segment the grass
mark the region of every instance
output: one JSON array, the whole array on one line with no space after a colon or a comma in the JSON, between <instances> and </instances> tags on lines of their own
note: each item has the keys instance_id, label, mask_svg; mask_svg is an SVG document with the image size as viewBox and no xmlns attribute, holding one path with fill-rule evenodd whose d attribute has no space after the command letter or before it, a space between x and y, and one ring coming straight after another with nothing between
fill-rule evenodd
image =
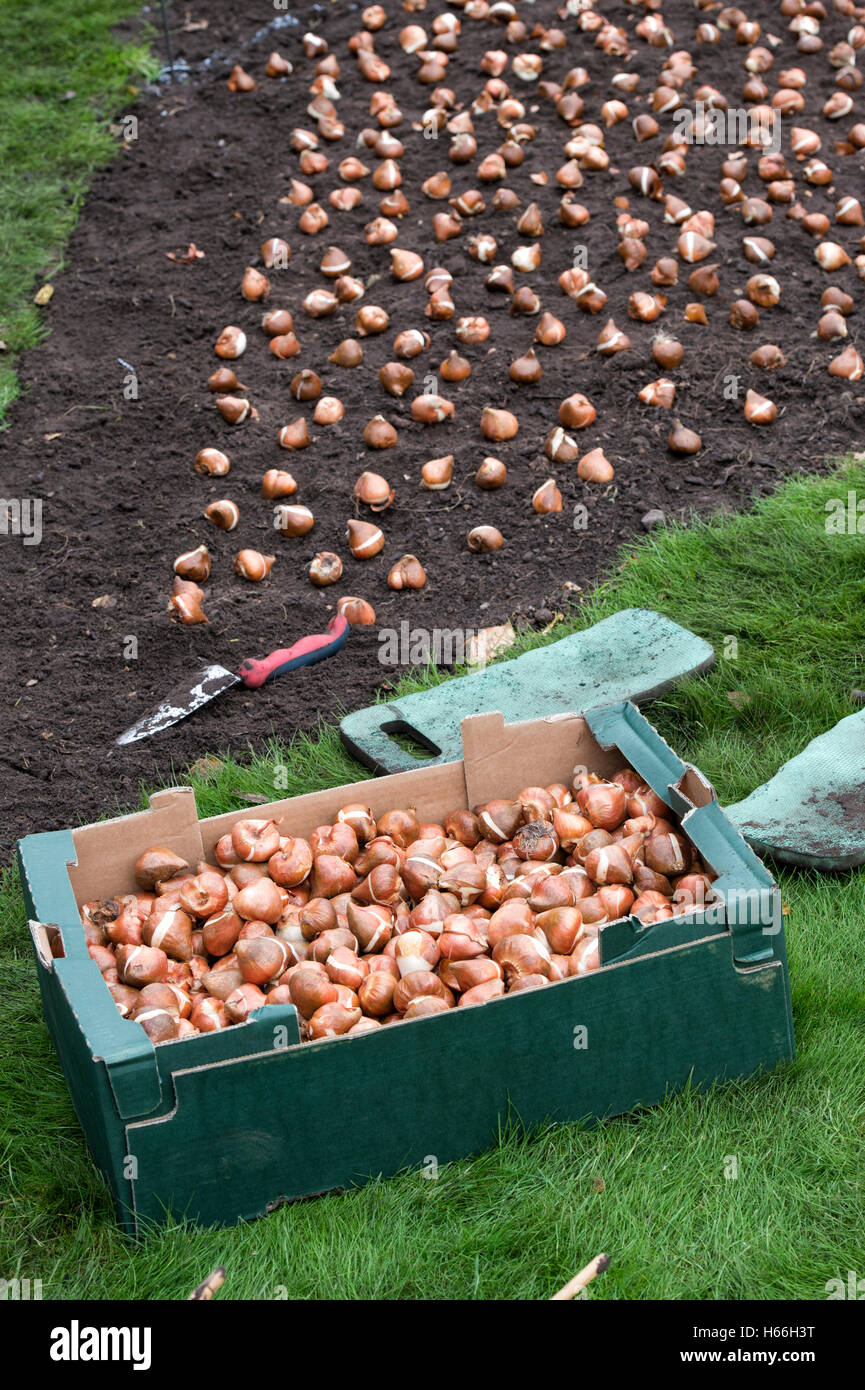
<instances>
[{"instance_id":1,"label":"grass","mask_svg":"<svg viewBox=\"0 0 865 1390\"><path fill-rule=\"evenodd\" d=\"M0 74L0 267L0 337L7 349L0 352L0 427L19 390L15 369L15 355L39 341L49 329L51 312L33 305L33 292L62 268L64 247L76 221L93 169L108 161L117 146L107 126L124 101L132 98L136 78L154 75L159 66L144 46L117 43L111 33L112 26L140 10L132 0L91 0L54 6L22 0L0 0L0 22L4 60Z\"/></svg>"},{"instance_id":2,"label":"grass","mask_svg":"<svg viewBox=\"0 0 865 1390\"><path fill-rule=\"evenodd\" d=\"M0 902L0 1050L5 1059L0 1095L4 1199L0 1212L0 1273L42 1279L44 1297L181 1298L217 1264L227 1265L226 1296L236 1298L545 1299L595 1253L606 1249L614 1263L588 1296L603 1299L820 1299L828 1280L865 1267L861 1155L865 1134L865 946L861 912L865 872L835 877L781 870L799 1058L771 1075L702 1093L682 1092L662 1105L588 1130L572 1125L503 1134L501 1142L476 1158L444 1167L434 1182L414 1172L346 1194L296 1204L255 1223L225 1231L200 1231L179 1224L133 1245L118 1234L105 1190L90 1163L42 1018L16 876L7 872ZM825 478L794 479L745 514L651 534L624 553L618 573L545 638L524 634L517 651L548 641L628 606L654 606L714 643L717 668L646 706L646 712L674 747L710 775L723 803L744 795L813 736L853 710L850 688L865 685L861 614L865 600L865 537L826 535L824 503L854 487L865 496L865 467L860 459ZM202 815L241 805L246 795L291 794L364 777L342 748L334 727L323 727L319 737L272 744L255 755L224 756L208 777L193 776ZM406 691L442 678L427 671L404 681ZM732 1156L739 1176L726 1177Z\"/></svg>"}]
</instances>

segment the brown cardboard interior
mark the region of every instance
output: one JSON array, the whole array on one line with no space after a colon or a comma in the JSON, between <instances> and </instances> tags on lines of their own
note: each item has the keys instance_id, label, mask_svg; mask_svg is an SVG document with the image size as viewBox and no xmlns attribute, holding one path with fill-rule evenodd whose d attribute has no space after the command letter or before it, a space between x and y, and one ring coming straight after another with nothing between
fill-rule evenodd
<instances>
[{"instance_id":1,"label":"brown cardboard interior","mask_svg":"<svg viewBox=\"0 0 865 1390\"><path fill-rule=\"evenodd\" d=\"M716 799L716 795L712 786L695 767L687 764L685 773L677 784L677 788L691 803L695 807L699 808Z\"/></svg>"},{"instance_id":2,"label":"brown cardboard interior","mask_svg":"<svg viewBox=\"0 0 865 1390\"><path fill-rule=\"evenodd\" d=\"M72 832L77 854L77 862L69 867L69 877L78 905L111 893L136 890L132 869L140 854L149 847L160 845L170 848L193 864L202 857L202 838L198 823L194 792L191 788L171 788L153 793L148 810L76 828Z\"/></svg>"},{"instance_id":3,"label":"brown cardboard interior","mask_svg":"<svg viewBox=\"0 0 865 1390\"><path fill-rule=\"evenodd\" d=\"M376 819L389 809L413 806L422 820L438 820L455 807L465 805L465 776L463 762L455 762L327 789L299 797L283 799L252 810L245 808L203 820L200 825L206 855L210 856L217 841L239 820L254 816L282 818L282 833L308 837L316 826L332 821L341 807L352 802L360 802L370 807Z\"/></svg>"},{"instance_id":4,"label":"brown cardboard interior","mask_svg":"<svg viewBox=\"0 0 865 1390\"><path fill-rule=\"evenodd\" d=\"M65 951L60 928L52 923L47 925L30 921L28 925L37 955L44 967L50 969L53 959L62 959L65 955Z\"/></svg>"},{"instance_id":5,"label":"brown cardboard interior","mask_svg":"<svg viewBox=\"0 0 865 1390\"><path fill-rule=\"evenodd\" d=\"M623 756L616 749L602 750L581 715L565 714L506 726L501 712L491 712L463 721L462 730L465 762L466 804L471 807L491 799L514 797L526 786L544 786L557 782L571 783L576 768L581 767L608 777L623 767Z\"/></svg>"},{"instance_id":6,"label":"brown cardboard interior","mask_svg":"<svg viewBox=\"0 0 865 1390\"><path fill-rule=\"evenodd\" d=\"M413 806L423 821L439 821L452 810L500 797L514 796L525 786L571 781L577 765L609 776L623 764L617 749L602 751L581 716L570 714L506 725L502 713L491 712L463 720L464 760L362 781L198 820L192 788L172 788L152 794L149 810L72 830L78 861L68 869L77 905L106 895L136 889L132 871L138 855L154 844L169 847L193 865L202 858L212 858L215 844L237 821L252 816L282 818L284 832L307 837L317 825L332 821L342 805L358 801L370 806L375 817L394 807Z\"/></svg>"}]
</instances>

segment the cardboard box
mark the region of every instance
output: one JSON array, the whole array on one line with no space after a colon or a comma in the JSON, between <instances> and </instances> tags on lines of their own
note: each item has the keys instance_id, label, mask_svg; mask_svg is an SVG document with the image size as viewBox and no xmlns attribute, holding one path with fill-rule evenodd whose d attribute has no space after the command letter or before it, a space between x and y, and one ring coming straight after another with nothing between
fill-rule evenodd
<instances>
[{"instance_id":1,"label":"cardboard box","mask_svg":"<svg viewBox=\"0 0 865 1390\"><path fill-rule=\"evenodd\" d=\"M718 904L648 927L631 917L601 929L599 972L351 1037L301 1044L293 1007L267 1005L242 1026L154 1046L139 1025L121 1018L84 941L78 905L134 885L132 868L139 853L152 844L168 845L191 862L210 856L216 842L249 808L199 821L191 788L159 791L144 812L68 830L27 836L18 847L45 1014L91 1154L114 1195L121 1223L133 1235L170 1212L210 1226L258 1216L295 1197L343 1188L435 1158L446 1163L494 1143L501 1121L594 1121L657 1102L684 1085L748 1076L793 1057L794 1041L780 902L772 878L728 821L702 774L681 762L632 704L618 704L572 715L506 726L498 713L477 716L463 723L464 760L275 802L255 814L282 816L285 832L305 836L348 801L367 802L376 816L393 807L414 805L422 821L438 821L451 809L517 793L524 786L570 780L578 765L609 776L627 761L675 811L703 858L717 873Z\"/></svg>"}]
</instances>

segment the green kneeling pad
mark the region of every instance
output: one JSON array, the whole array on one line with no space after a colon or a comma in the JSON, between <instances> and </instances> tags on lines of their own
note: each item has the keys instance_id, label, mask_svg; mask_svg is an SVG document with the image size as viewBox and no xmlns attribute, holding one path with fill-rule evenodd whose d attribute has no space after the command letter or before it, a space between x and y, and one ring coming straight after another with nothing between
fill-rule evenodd
<instances>
[{"instance_id":1,"label":"green kneeling pad","mask_svg":"<svg viewBox=\"0 0 865 1390\"><path fill-rule=\"evenodd\" d=\"M507 723L584 710L629 699L637 702L660 694L683 677L708 670L715 659L710 644L653 610L626 609L583 631L428 690L362 709L345 717L339 727L347 750L376 774L399 772L462 758L461 721L468 716L490 710L502 711ZM822 870L846 870L865 863L865 710L847 717L814 741L745 799L724 810L756 853L781 861ZM395 734L418 744L429 756L421 760L394 741Z\"/></svg>"},{"instance_id":2,"label":"green kneeling pad","mask_svg":"<svg viewBox=\"0 0 865 1390\"><path fill-rule=\"evenodd\" d=\"M679 679L708 670L715 660L711 644L653 610L625 609L585 630L465 676L448 680L440 686L356 711L339 723L342 739L351 754L377 774L392 773L462 759L461 722L466 717L491 710L500 711L509 723L559 714L580 713L589 708L630 699L636 702L662 693ZM420 761L391 738L392 733L412 740L430 755Z\"/></svg>"},{"instance_id":3,"label":"green kneeling pad","mask_svg":"<svg viewBox=\"0 0 865 1390\"><path fill-rule=\"evenodd\" d=\"M803 751L782 766L772 779L741 801L725 808L726 814L756 852L784 862L825 870L846 870L865 863L865 709L841 720L835 727L813 739Z\"/></svg>"}]
</instances>

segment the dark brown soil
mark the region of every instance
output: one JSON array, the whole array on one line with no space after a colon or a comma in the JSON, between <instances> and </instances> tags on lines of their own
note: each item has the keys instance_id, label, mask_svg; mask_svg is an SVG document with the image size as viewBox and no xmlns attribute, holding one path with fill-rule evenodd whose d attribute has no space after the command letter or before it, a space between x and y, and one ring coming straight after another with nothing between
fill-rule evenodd
<instances>
[{"instance_id":1,"label":"dark brown soil","mask_svg":"<svg viewBox=\"0 0 865 1390\"><path fill-rule=\"evenodd\" d=\"M389 83L404 113L403 189L411 205L396 242L451 270L457 314L484 313L493 325L488 344L464 350L475 369L468 383L441 388L457 405L454 422L428 428L412 422L408 403L385 396L376 377L402 327L429 328L433 348L415 361L415 394L455 343L454 323L429 324L423 283L393 284L387 249L367 247L362 228L378 212L379 196L365 179L362 204L312 239L297 232L298 210L279 204L299 166L289 144L293 127L315 128L305 111L314 64L302 56L301 35L311 25L325 35L341 65L339 113L348 133L326 149L332 167L311 181L324 204L358 130L369 123L370 84L361 78L346 41L361 26L359 4L296 5L300 26L260 0L212 0L191 10L208 28L174 35L192 78L142 95L131 107L139 135L95 181L47 312L52 334L20 364L24 390L3 440L2 495L44 498L44 540L38 548L4 537L0 552L8 655L2 668L4 840L89 818L135 800L139 780L167 777L204 751L238 750L372 701L380 684L401 674L379 664L376 629L356 630L340 657L248 695L238 688L159 739L118 750L113 738L204 660L230 664L323 629L339 593L361 593L376 607L379 626L478 627L508 618L542 626L565 600L562 584L588 586L611 567L617 549L652 507L669 514L741 506L794 468L813 470L865 440L865 384L832 380L825 369L842 346L813 338L822 288L833 282L862 299L852 265L830 277L814 262L814 241L776 205L771 234L782 298L753 335L729 327L728 307L755 269L742 258L743 222L716 197L723 151L706 145L689 151L686 175L665 188L715 212L721 292L706 302L709 327L686 324L687 266L658 326L629 322L626 304L658 257L675 253L676 230L663 221L663 205L632 194L626 169L657 157L672 117L661 117L662 137L635 146L629 120L606 133L611 170L587 175L579 196L593 216L579 232L558 225L556 173L569 132L550 104L516 81L539 133L507 183L544 214L543 263L527 280L568 327L565 345L541 351L543 382L520 388L508 381L507 364L530 346L537 320L511 316L459 239L437 248L420 180L448 168L456 193L477 185L475 165L451 166L446 136L432 141L413 128L430 99L396 42L403 23L431 24L443 0L412 17L390 0L391 18L374 43L393 70ZM823 26L824 52L803 58L776 5L759 7L780 39L774 70L797 65L808 73L806 112L794 122L819 131L834 188L808 188L783 139L803 203L833 215L837 196L863 192L863 153L842 159L832 149L865 108L861 93L852 117L833 124L820 115L835 80L827 55L850 24L833 10ZM380 276L363 300L389 310L391 330L366 342L366 361L356 372L329 367L327 353L352 330L354 307L314 322L299 307L304 293L323 282L318 261L331 242L349 254L358 277ZM626 66L642 73L641 96L626 98L632 116L645 108L664 56L634 35L631 60L607 58L565 18L569 49L544 55L544 76L558 79L579 62L593 78L583 92L586 120L597 120L613 73ZM289 269L273 272L270 304L291 307L303 351L295 360L276 362L258 326L261 311L238 293L241 276L271 234L285 234L293 250ZM579 389L597 406L598 421L579 438L586 449L602 444L617 471L609 489L586 488L572 466L551 466L542 449L562 398ZM704 438L700 455L683 461L666 450L671 413L641 406L635 392L661 373L651 358L651 337L659 325L686 344L675 411ZM685 0L669 0L663 11L677 47L693 51L701 80L740 102L746 53L729 32L711 49L695 44L695 27L709 16ZM343 537L354 479L365 466L385 473L397 490L395 506L382 517L385 551L370 563L352 561ZM245 326L251 344L237 371L261 417L234 429L221 422L206 387L217 333L228 322ZM277 448L278 427L310 409L292 401L287 384L300 367L314 368L346 407L345 418L296 455ZM174 556L206 540L214 557L205 603L209 626L180 628L165 615ZM291 469L317 525L302 541L279 537L259 488L262 473L274 465ZM502 27L466 19L446 81L467 105L483 85L478 61L486 48L513 50ZM609 302L601 316L583 314L555 283L581 242ZM650 222L647 264L628 275L616 251L614 196L629 194L632 212ZM406 550L419 555L430 577L422 594L393 594L384 583L389 565ZM521 419L518 438L497 448L481 439L478 416L484 403L510 407ZM244 545L277 554L270 581L252 586L232 574L233 555ZM308 562L319 548L339 551L346 570L336 589L315 590L307 578ZM489 208L465 232L494 231L503 262L519 242L514 216ZM435 495L418 488L420 464L449 451L456 457L454 486ZM751 428L741 414L748 385L772 397L781 414L770 429ZM192 458L205 444L225 448L233 460L228 479L208 481L192 472ZM507 544L495 559L468 554L465 532L482 521L500 527ZM481 494L470 479L487 452L504 458L510 478L501 493ZM632 350L607 360L593 350L601 325L610 314L631 335ZM390 452L368 451L360 433L377 411L397 425L400 443ZM204 505L223 495L239 503L241 526L227 536L202 519ZM532 513L531 493L551 473L562 489L564 512L543 518ZM788 365L762 377L747 364L751 349L769 340L783 346ZM480 157L499 146L503 133L491 113L475 121ZM257 92L232 96L225 79L238 60L258 80ZM263 66L274 46L296 64L285 83L266 79ZM608 4L601 8L632 34L643 10ZM207 254L188 268L166 259L192 240ZM862 228L833 226L829 235L857 254ZM541 0L526 11L530 22L556 23L554 4ZM139 399L124 399L125 365L136 369ZM739 401L726 400L723 383L730 373L740 376ZM763 192L752 151L746 193ZM574 506L588 505L588 529L574 530Z\"/></svg>"}]
</instances>

